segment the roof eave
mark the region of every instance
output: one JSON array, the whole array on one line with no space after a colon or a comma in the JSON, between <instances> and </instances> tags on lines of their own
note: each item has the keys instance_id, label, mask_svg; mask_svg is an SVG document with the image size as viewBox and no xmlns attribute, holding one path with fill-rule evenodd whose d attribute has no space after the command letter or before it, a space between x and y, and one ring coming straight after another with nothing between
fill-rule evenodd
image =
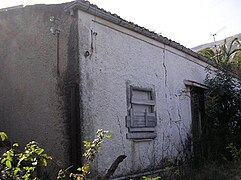
<instances>
[{"instance_id":1,"label":"roof eave","mask_svg":"<svg viewBox=\"0 0 241 180\"><path fill-rule=\"evenodd\" d=\"M206 63L215 67L218 67L215 63L208 59L202 56L188 48L187 48L180 44L167 38L150 31L144 28L129 22L123 19L118 16L105 11L105 10L99 8L95 5L90 4L88 1L80 2L82 1L74 1L67 6L65 7L65 11L77 10L81 10L96 16L113 23L138 33L155 40L169 46L188 54Z\"/></svg>"}]
</instances>

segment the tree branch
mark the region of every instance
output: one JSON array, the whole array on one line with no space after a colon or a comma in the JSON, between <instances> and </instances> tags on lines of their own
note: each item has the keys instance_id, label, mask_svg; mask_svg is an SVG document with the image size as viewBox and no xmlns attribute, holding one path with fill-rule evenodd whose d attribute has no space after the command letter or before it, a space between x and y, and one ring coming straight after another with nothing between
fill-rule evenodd
<instances>
[{"instance_id":1,"label":"tree branch","mask_svg":"<svg viewBox=\"0 0 241 180\"><path fill-rule=\"evenodd\" d=\"M114 173L118 166L127 156L125 155L120 155L120 156L116 158L116 159L112 164L110 168L109 168L107 173L103 178L103 180L109 180L110 178Z\"/></svg>"}]
</instances>

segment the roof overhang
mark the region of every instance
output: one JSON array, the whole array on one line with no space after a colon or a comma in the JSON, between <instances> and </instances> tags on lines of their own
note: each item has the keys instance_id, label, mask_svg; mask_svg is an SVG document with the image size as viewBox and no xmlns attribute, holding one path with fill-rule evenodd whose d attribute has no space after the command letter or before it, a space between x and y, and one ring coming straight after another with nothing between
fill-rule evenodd
<instances>
[{"instance_id":1,"label":"roof overhang","mask_svg":"<svg viewBox=\"0 0 241 180\"><path fill-rule=\"evenodd\" d=\"M205 85L191 80L184 80L184 84L187 86L192 87L196 87L206 90L209 88Z\"/></svg>"},{"instance_id":2,"label":"roof overhang","mask_svg":"<svg viewBox=\"0 0 241 180\"><path fill-rule=\"evenodd\" d=\"M188 48L187 48L182 45L178 43L149 30L143 27L141 27L131 22L129 22L123 19L117 15L106 11L103 9L101 9L95 5L92 4L88 1L78 0L80 1L74 1L66 6L64 11L70 12L70 13L76 10L81 10L108 21L123 27L138 33L155 40L169 46L181 51L204 62L215 67L217 66L215 63L208 59L202 56Z\"/></svg>"}]
</instances>

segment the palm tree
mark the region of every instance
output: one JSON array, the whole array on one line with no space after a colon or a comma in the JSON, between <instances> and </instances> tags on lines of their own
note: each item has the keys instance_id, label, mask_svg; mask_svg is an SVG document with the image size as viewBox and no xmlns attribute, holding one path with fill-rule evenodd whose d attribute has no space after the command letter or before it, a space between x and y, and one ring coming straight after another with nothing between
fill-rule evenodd
<instances>
[{"instance_id":1,"label":"palm tree","mask_svg":"<svg viewBox=\"0 0 241 180\"><path fill-rule=\"evenodd\" d=\"M208 48L203 49L197 52L201 55L221 65L223 64L227 65L231 64L236 65L241 64L241 41L237 38L235 38L229 43L228 44L226 39L225 39L223 44L219 46L216 47L216 49Z\"/></svg>"},{"instance_id":2,"label":"palm tree","mask_svg":"<svg viewBox=\"0 0 241 180\"><path fill-rule=\"evenodd\" d=\"M234 38L228 46L228 44L226 39L224 40L224 44L218 47L217 49L217 53L216 60L217 58L217 63L225 64L236 63L234 62L235 58L234 60L235 55L239 52L241 52L241 43L239 39L238 38Z\"/></svg>"},{"instance_id":3,"label":"palm tree","mask_svg":"<svg viewBox=\"0 0 241 180\"><path fill-rule=\"evenodd\" d=\"M208 47L209 48L205 48L198 51L197 53L203 56L204 57L205 57L211 60L215 57L215 53L213 49Z\"/></svg>"}]
</instances>

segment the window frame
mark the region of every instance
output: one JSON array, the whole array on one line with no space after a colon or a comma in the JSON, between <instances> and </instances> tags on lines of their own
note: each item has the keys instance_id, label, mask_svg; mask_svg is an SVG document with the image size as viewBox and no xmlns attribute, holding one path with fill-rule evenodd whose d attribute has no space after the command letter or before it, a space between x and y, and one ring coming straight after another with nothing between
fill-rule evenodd
<instances>
[{"instance_id":1,"label":"window frame","mask_svg":"<svg viewBox=\"0 0 241 180\"><path fill-rule=\"evenodd\" d=\"M130 85L129 85L127 89L127 106L128 106L127 110L126 123L126 127L128 128L127 139L154 139L156 136L156 132L155 132L157 124L156 103L156 96L153 88L146 88ZM143 117L143 113L141 114L137 113L139 112L134 112L133 107L138 105L142 106L142 105L151 107L150 108L150 112L145 112ZM137 91L149 93L148 95L148 99L147 100L143 99L134 98L134 91ZM141 122L142 117L145 122L143 126L143 123L138 125L138 122Z\"/></svg>"}]
</instances>

